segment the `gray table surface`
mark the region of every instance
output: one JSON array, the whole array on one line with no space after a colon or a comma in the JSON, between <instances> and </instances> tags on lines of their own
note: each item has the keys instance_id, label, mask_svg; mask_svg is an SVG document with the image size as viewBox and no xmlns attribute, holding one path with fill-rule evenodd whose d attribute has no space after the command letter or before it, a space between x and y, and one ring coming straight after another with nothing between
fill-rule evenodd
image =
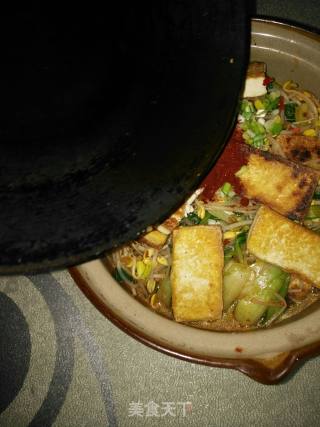
<instances>
[{"instance_id":1,"label":"gray table surface","mask_svg":"<svg viewBox=\"0 0 320 427\"><path fill-rule=\"evenodd\" d=\"M0 320L6 318L5 328L0 332L0 370L5 371L7 376L6 386L0 383L0 426L104 426L108 425L131 426L141 425L204 426L308 426L319 425L320 357L308 361L279 385L273 386L262 385L235 371L207 367L184 362L164 355L137 342L115 327L97 311L74 284L67 271L61 271L49 275L6 277L0 278ZM318 1L257 1L257 14L287 18L320 28L320 15ZM23 348L16 346L17 341L23 344Z\"/></svg>"}]
</instances>

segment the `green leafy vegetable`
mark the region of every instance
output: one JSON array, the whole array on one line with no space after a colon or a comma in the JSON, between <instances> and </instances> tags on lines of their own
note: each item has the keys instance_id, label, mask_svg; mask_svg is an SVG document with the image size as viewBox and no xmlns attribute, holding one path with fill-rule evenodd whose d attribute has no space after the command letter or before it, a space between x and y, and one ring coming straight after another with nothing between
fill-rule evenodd
<instances>
[{"instance_id":1,"label":"green leafy vegetable","mask_svg":"<svg viewBox=\"0 0 320 427\"><path fill-rule=\"evenodd\" d=\"M284 113L285 111L285 117L288 122L295 122L296 120L296 110L297 104L293 103L286 103Z\"/></svg>"},{"instance_id":2,"label":"green leafy vegetable","mask_svg":"<svg viewBox=\"0 0 320 427\"><path fill-rule=\"evenodd\" d=\"M239 262L239 263L243 263L244 261L244 254L246 247L246 243L248 231L244 231L244 232L238 234L235 238L232 244L230 245L225 246L224 251L224 255L225 263L233 258Z\"/></svg>"},{"instance_id":3,"label":"green leafy vegetable","mask_svg":"<svg viewBox=\"0 0 320 427\"><path fill-rule=\"evenodd\" d=\"M314 195L313 196L314 199L316 200L320 200L320 187L318 187L315 191Z\"/></svg>"},{"instance_id":4,"label":"green leafy vegetable","mask_svg":"<svg viewBox=\"0 0 320 427\"><path fill-rule=\"evenodd\" d=\"M251 272L249 267L243 264L238 263L231 260L226 266L224 270L223 283L223 305L225 312L239 296L243 288L249 279Z\"/></svg>"},{"instance_id":5,"label":"green leafy vegetable","mask_svg":"<svg viewBox=\"0 0 320 427\"><path fill-rule=\"evenodd\" d=\"M205 215L203 219L202 218L199 224L202 225L208 225L208 221L210 220L214 220L219 219L213 215L206 210L205 213Z\"/></svg>"},{"instance_id":6,"label":"green leafy vegetable","mask_svg":"<svg viewBox=\"0 0 320 427\"><path fill-rule=\"evenodd\" d=\"M265 317L264 322L266 322L275 317L277 313L278 313L284 308L280 307L269 307L267 310ZM282 298L285 298L287 294L290 280L290 275L287 275L283 282L283 283L278 293Z\"/></svg>"},{"instance_id":7,"label":"green leafy vegetable","mask_svg":"<svg viewBox=\"0 0 320 427\"><path fill-rule=\"evenodd\" d=\"M192 212L193 213L190 213L185 217L181 219L180 224L180 225L185 226L196 225L200 224L201 220L201 219L196 213Z\"/></svg>"},{"instance_id":8,"label":"green leafy vegetable","mask_svg":"<svg viewBox=\"0 0 320 427\"><path fill-rule=\"evenodd\" d=\"M118 268L116 268L113 273L113 278L117 281L121 282L126 281L134 282L133 277L122 268L120 267Z\"/></svg>"},{"instance_id":9,"label":"green leafy vegetable","mask_svg":"<svg viewBox=\"0 0 320 427\"><path fill-rule=\"evenodd\" d=\"M244 260L244 254L245 246L247 238L247 232L243 232L243 233L238 234L235 239L234 246L234 254L241 264Z\"/></svg>"},{"instance_id":10,"label":"green leafy vegetable","mask_svg":"<svg viewBox=\"0 0 320 427\"><path fill-rule=\"evenodd\" d=\"M271 304L277 301L276 295L288 280L288 274L278 267L258 260L252 268L255 270L255 279L245 288L241 294L234 313L235 317L241 324L250 325L255 325L267 311Z\"/></svg>"}]
</instances>

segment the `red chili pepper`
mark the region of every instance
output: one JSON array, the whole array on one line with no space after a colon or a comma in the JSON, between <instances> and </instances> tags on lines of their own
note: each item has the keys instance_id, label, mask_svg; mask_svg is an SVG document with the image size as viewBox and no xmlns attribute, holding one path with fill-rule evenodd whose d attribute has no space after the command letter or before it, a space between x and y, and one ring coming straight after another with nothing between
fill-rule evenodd
<instances>
[{"instance_id":1,"label":"red chili pepper","mask_svg":"<svg viewBox=\"0 0 320 427\"><path fill-rule=\"evenodd\" d=\"M248 206L249 202L249 199L245 197L242 197L240 201L240 204L245 207Z\"/></svg>"},{"instance_id":2,"label":"red chili pepper","mask_svg":"<svg viewBox=\"0 0 320 427\"><path fill-rule=\"evenodd\" d=\"M266 75L265 79L263 81L263 85L267 86L275 80L271 77Z\"/></svg>"},{"instance_id":3,"label":"red chili pepper","mask_svg":"<svg viewBox=\"0 0 320 427\"><path fill-rule=\"evenodd\" d=\"M285 107L284 98L283 96L280 96L279 103L278 107L280 111L283 111Z\"/></svg>"}]
</instances>

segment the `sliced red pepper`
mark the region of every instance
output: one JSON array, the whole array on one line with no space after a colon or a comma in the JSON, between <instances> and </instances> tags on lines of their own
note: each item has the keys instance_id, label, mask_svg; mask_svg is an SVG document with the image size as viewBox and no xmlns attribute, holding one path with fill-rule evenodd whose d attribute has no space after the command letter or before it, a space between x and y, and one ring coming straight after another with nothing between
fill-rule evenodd
<instances>
[{"instance_id":1,"label":"sliced red pepper","mask_svg":"<svg viewBox=\"0 0 320 427\"><path fill-rule=\"evenodd\" d=\"M275 80L271 77L266 75L265 79L263 81L263 85L267 86Z\"/></svg>"},{"instance_id":2,"label":"sliced red pepper","mask_svg":"<svg viewBox=\"0 0 320 427\"><path fill-rule=\"evenodd\" d=\"M249 205L249 199L245 197L242 197L240 201L240 204L245 207Z\"/></svg>"}]
</instances>

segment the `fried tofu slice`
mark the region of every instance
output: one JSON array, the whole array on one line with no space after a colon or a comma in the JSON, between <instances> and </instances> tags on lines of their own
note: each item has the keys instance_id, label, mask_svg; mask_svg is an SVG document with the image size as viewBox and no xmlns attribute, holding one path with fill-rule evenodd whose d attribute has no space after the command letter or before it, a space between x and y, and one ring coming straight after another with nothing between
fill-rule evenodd
<instances>
[{"instance_id":1,"label":"fried tofu slice","mask_svg":"<svg viewBox=\"0 0 320 427\"><path fill-rule=\"evenodd\" d=\"M315 137L306 136L302 135L279 135L276 140L276 144L279 145L280 151L284 157L290 160L320 171L320 140Z\"/></svg>"},{"instance_id":2,"label":"fried tofu slice","mask_svg":"<svg viewBox=\"0 0 320 427\"><path fill-rule=\"evenodd\" d=\"M253 62L249 64L247 74L243 96L245 98L252 98L256 97L261 96L267 93L267 88L263 83L266 76L266 64L262 62Z\"/></svg>"},{"instance_id":3,"label":"fried tofu slice","mask_svg":"<svg viewBox=\"0 0 320 427\"><path fill-rule=\"evenodd\" d=\"M165 244L170 234L179 224L184 215L184 205L183 205L167 219L155 229L152 230L142 236L139 240L144 243L145 243L152 247L157 249L161 249Z\"/></svg>"},{"instance_id":4,"label":"fried tofu slice","mask_svg":"<svg viewBox=\"0 0 320 427\"><path fill-rule=\"evenodd\" d=\"M214 320L221 318L223 309L222 290L222 275L224 263L224 258L222 236L222 232L220 226L191 226L187 227L179 227L173 231L173 257L171 274L172 290L172 302L174 317L176 321L180 322Z\"/></svg>"},{"instance_id":5,"label":"fried tofu slice","mask_svg":"<svg viewBox=\"0 0 320 427\"><path fill-rule=\"evenodd\" d=\"M262 260L278 266L289 272L297 274L320 288L320 235L284 217L265 206L261 206L257 213L248 235L247 248L250 253Z\"/></svg>"},{"instance_id":6,"label":"fried tofu slice","mask_svg":"<svg viewBox=\"0 0 320 427\"><path fill-rule=\"evenodd\" d=\"M250 150L248 157L248 163L239 170L236 174L241 183L243 196L266 205L283 215L293 219L302 220L311 202L319 177L318 172L275 155L259 150Z\"/></svg>"},{"instance_id":7,"label":"fried tofu slice","mask_svg":"<svg viewBox=\"0 0 320 427\"><path fill-rule=\"evenodd\" d=\"M164 246L167 240L168 236L168 235L157 230L152 230L143 236L139 239L141 242L146 244L153 248L160 249Z\"/></svg>"}]
</instances>

